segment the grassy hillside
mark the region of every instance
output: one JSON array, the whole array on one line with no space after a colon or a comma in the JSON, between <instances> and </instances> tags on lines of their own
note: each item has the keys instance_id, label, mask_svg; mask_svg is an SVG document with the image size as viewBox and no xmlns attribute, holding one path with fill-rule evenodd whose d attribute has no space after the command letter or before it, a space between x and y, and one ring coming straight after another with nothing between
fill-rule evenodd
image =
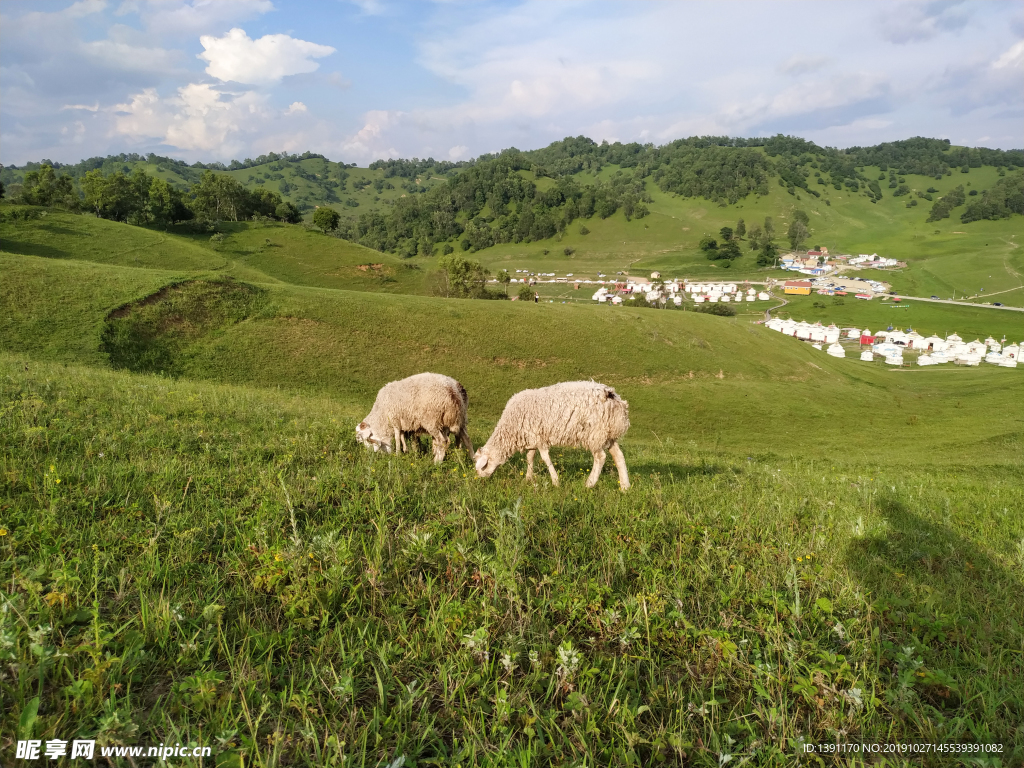
<instances>
[{"instance_id":1,"label":"grassy hillside","mask_svg":"<svg viewBox=\"0 0 1024 768\"><path fill-rule=\"evenodd\" d=\"M897 370L825 354L754 324L768 303L744 304L738 317L592 305L566 284L542 288L552 304L433 298L437 258L419 255L404 259L294 225L251 221L218 225L216 233L165 232L51 211L27 220L4 203L0 224L0 699L0 763L18 739L95 738L99 746L177 743L211 746L218 766L577 765L793 766L808 742L999 744L1002 751L969 764L1013 766L1024 762L1024 425L1019 402L1023 369L941 367ZM910 268L887 277L908 293L1017 290L1022 265L1013 220L923 224L927 212L887 193L875 203L849 185L819 198L773 184L764 196L717 204L649 188L650 216L579 219L561 238L472 251L488 267L569 273L660 270L675 276L765 277L748 252L727 271L698 255L696 241L743 216L749 227L770 214L783 234L797 206L810 214L812 241L835 250L909 257ZM483 482L462 450L435 466L425 455L375 456L354 443L354 430L383 383L428 369L457 377L468 389L471 438L483 443L513 392L564 380L594 379L614 386L630 404L631 428L622 442L634 487L622 494L608 465L595 490L583 489L592 458L583 450L554 449L563 486L524 485L522 455ZM887 303L795 296L778 312L845 325L1024 339L1024 314L979 307ZM294 174L317 189L409 169L392 165L367 172L306 157ZM987 166L939 178L905 176L908 186L989 185L999 172ZM612 184L623 165L603 163L576 174ZM894 765L968 764L963 757L901 757ZM558 181L522 168L516 177L550 192Z\"/></svg>"},{"instance_id":2,"label":"grassy hillside","mask_svg":"<svg viewBox=\"0 0 1024 768\"><path fill-rule=\"evenodd\" d=\"M635 486L623 496L607 472L593 492L581 488L590 459L574 451L556 451L564 487L523 487L521 458L483 482L459 453L440 467L425 458L372 456L353 443L351 411L326 398L109 372L0 356L0 579L4 584L3 651L12 671L0 680L4 755L15 738L96 737L98 746L173 743L211 745L218 765L385 765L404 755L407 764L521 765L574 763L720 765L725 754L760 765L792 765L807 743L834 743L838 726L855 742L999 744L1002 766L1024 759L1021 570L1024 566L1020 445L1003 447L998 464L983 468L977 445L959 445L956 465L933 465L934 448L904 423L889 436L901 452L861 455L838 437L793 459L710 450L711 436L630 431L625 448ZM719 419L752 409L727 377L707 404ZM847 435L811 415L759 434L762 451L788 428ZM935 766L958 762L930 754L901 764ZM980 404L984 397L966 387L961 401ZM886 393L871 379L855 391ZM945 424L947 432L965 434L968 425ZM633 398L638 422L648 408Z\"/></svg>"},{"instance_id":3,"label":"grassy hillside","mask_svg":"<svg viewBox=\"0 0 1024 768\"><path fill-rule=\"evenodd\" d=\"M185 226L163 231L58 211L3 205L0 212L31 211L38 218L18 219L11 216L0 222L0 252L141 268L180 270L196 273L215 271L243 279L388 292L429 293L431 264L410 262L298 226L274 222L220 222L215 232L193 233Z\"/></svg>"},{"instance_id":4,"label":"grassy hillside","mask_svg":"<svg viewBox=\"0 0 1024 768\"><path fill-rule=\"evenodd\" d=\"M1013 385L1020 372L998 368L901 373L834 358L739 319L718 318L697 313L616 309L608 307L448 300L263 284L257 298L238 297L209 276L145 300L137 270L6 256L4 270L10 277L0 296L19 310L1 327L3 347L46 359L96 361L101 347L120 364L139 371L163 370L191 378L327 394L365 413L382 383L428 369L456 376L469 390L478 430L494 422L508 397L518 390L562 380L594 378L616 387L633 405L633 433L649 440L665 439L756 454L813 455L841 441L848 456L878 457L902 455L904 438L912 438L933 461L958 461L965 441L980 461L1004 461L1006 451L1020 443L1020 424L1005 417L1015 409ZM144 284L151 292L182 277L153 272ZM53 287L70 284L83 300ZM111 310L138 301L108 320Z\"/></svg>"}]
</instances>

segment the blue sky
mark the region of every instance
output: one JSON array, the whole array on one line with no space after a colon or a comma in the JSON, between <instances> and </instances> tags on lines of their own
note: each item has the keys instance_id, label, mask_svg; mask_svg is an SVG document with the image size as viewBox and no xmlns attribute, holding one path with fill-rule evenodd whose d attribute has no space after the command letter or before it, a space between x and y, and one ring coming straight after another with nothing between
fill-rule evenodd
<instances>
[{"instance_id":1,"label":"blue sky","mask_svg":"<svg viewBox=\"0 0 1024 768\"><path fill-rule=\"evenodd\" d=\"M536 148L568 135L659 144L695 134L762 136L782 132L841 147L926 135L974 146L1024 147L1024 4L1017 2L740 2L536 2L508 3L239 0L66 0L0 3L0 162L18 164L43 158L64 162L116 152L156 152L192 161L241 159L270 151L312 151L361 166L381 157L464 159L510 146Z\"/></svg>"}]
</instances>

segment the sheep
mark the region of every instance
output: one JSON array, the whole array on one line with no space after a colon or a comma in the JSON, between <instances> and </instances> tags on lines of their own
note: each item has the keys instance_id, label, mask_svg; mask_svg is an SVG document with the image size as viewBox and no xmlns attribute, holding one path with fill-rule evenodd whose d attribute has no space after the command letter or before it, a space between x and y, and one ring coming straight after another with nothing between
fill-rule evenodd
<instances>
[{"instance_id":1,"label":"sheep","mask_svg":"<svg viewBox=\"0 0 1024 768\"><path fill-rule=\"evenodd\" d=\"M450 435L455 434L471 456L474 451L467 430L468 397L465 388L455 379L435 373L420 373L399 381L391 382L382 387L369 414L356 428L357 441L376 451L401 453L407 450L407 436L414 439L417 434L429 434L433 441L433 455L435 463L441 463L445 457Z\"/></svg>"},{"instance_id":2,"label":"sheep","mask_svg":"<svg viewBox=\"0 0 1024 768\"><path fill-rule=\"evenodd\" d=\"M490 477L498 467L519 451L527 451L527 480L533 480L534 455L538 450L549 471L553 485L559 486L559 478L549 456L549 448L553 446L583 447L593 452L594 464L586 483L587 488L595 487L606 458L605 450L610 451L617 468L621 490L626 491L630 485L625 459L617 442L629 429L628 404L611 387L591 381L561 382L548 387L521 391L510 398L490 438L474 455L477 473L480 478Z\"/></svg>"}]
</instances>

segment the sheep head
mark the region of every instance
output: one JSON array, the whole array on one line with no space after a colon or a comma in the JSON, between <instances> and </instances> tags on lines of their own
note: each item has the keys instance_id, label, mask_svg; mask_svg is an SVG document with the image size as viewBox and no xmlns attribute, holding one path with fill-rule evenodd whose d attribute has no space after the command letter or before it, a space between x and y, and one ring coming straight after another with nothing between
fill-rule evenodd
<instances>
[{"instance_id":1,"label":"sheep head","mask_svg":"<svg viewBox=\"0 0 1024 768\"><path fill-rule=\"evenodd\" d=\"M364 421L359 424L356 428L356 438L359 443L367 447L372 449L375 453L383 450L386 453L392 453L392 447L390 442L375 435L373 429Z\"/></svg>"},{"instance_id":2,"label":"sheep head","mask_svg":"<svg viewBox=\"0 0 1024 768\"><path fill-rule=\"evenodd\" d=\"M476 451L474 458L478 477L487 478L491 476L501 463L490 456L486 446Z\"/></svg>"}]
</instances>

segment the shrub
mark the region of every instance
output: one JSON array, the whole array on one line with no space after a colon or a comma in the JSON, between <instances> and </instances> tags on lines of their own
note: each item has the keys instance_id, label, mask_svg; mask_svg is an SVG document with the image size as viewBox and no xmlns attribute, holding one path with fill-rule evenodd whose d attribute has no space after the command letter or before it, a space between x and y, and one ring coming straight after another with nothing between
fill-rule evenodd
<instances>
[{"instance_id":1,"label":"shrub","mask_svg":"<svg viewBox=\"0 0 1024 768\"><path fill-rule=\"evenodd\" d=\"M532 301L535 297L534 290L527 285L523 285L519 290L517 294L519 301Z\"/></svg>"},{"instance_id":2,"label":"shrub","mask_svg":"<svg viewBox=\"0 0 1024 768\"><path fill-rule=\"evenodd\" d=\"M715 302L702 304L698 306L696 311L707 314L728 317L734 316L737 314L735 309L728 303Z\"/></svg>"}]
</instances>

